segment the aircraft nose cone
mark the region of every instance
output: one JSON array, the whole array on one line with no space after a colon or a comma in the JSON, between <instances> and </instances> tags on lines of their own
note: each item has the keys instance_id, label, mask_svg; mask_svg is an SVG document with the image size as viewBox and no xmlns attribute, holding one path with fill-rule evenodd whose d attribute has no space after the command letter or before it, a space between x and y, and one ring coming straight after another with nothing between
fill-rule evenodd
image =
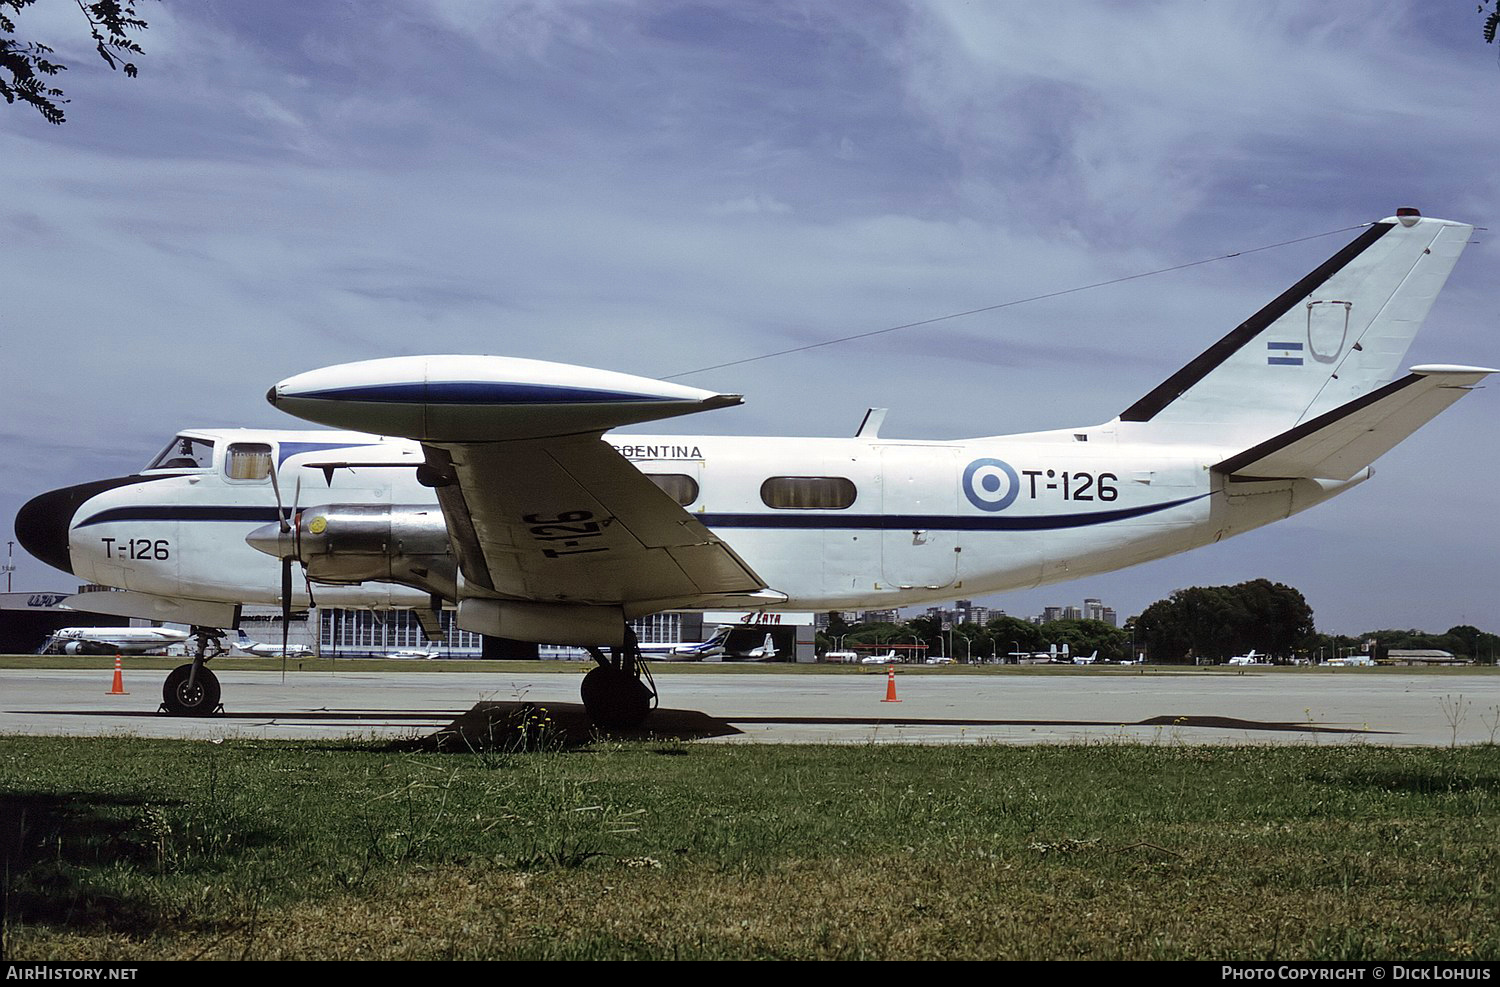
<instances>
[{"instance_id":1,"label":"aircraft nose cone","mask_svg":"<svg viewBox=\"0 0 1500 987\"><path fill-rule=\"evenodd\" d=\"M171 475L145 477L133 475L89 482L55 490L39 495L25 504L15 517L14 530L24 549L38 559L63 571L76 574L71 564L69 535L73 520L80 507L96 496L114 489L166 479Z\"/></svg>"},{"instance_id":2,"label":"aircraft nose cone","mask_svg":"<svg viewBox=\"0 0 1500 987\"><path fill-rule=\"evenodd\" d=\"M78 488L63 488L39 495L26 503L17 514L14 523L14 531L23 548L34 557L51 566L73 574L69 548L69 529L75 513L82 500L78 496Z\"/></svg>"}]
</instances>

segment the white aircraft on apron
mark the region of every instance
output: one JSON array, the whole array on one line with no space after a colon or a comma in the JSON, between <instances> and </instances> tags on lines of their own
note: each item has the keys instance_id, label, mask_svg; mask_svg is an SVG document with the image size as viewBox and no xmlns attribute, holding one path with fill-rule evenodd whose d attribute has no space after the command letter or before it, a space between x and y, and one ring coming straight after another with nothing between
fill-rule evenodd
<instances>
[{"instance_id":1,"label":"white aircraft on apron","mask_svg":"<svg viewBox=\"0 0 1500 987\"><path fill-rule=\"evenodd\" d=\"M874 414L853 438L610 435L616 427L736 406L741 397L602 370L500 356L442 355L371 360L310 371L275 384L267 399L295 417L349 431L185 430L142 473L53 491L29 501L16 518L16 534L30 553L81 578L125 590L107 599L122 614L214 627L235 627L241 603L308 607L314 585L318 605L413 609L434 635L438 608L455 608L458 627L507 639L588 647L596 662L581 686L589 715L607 726L639 723L656 699L628 620L666 609L881 609L1028 587L1109 571L1206 545L1307 509L1368 479L1370 463L1466 393L1493 370L1447 364L1401 368L1403 356L1472 233L1472 227L1404 211L1375 224L1110 422L1050 431L946 441L883 440ZM200 657L170 674L163 693L168 711L195 715L218 707L219 685Z\"/></svg>"}]
</instances>

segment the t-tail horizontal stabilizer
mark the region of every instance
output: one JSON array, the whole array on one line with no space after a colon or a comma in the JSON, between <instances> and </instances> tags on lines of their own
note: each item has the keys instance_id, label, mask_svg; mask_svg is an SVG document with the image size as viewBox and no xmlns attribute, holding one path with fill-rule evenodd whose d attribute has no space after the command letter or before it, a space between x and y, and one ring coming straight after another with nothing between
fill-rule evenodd
<instances>
[{"instance_id":1,"label":"t-tail horizontal stabilizer","mask_svg":"<svg viewBox=\"0 0 1500 987\"><path fill-rule=\"evenodd\" d=\"M1214 471L1238 477L1261 478L1308 478L1348 480L1474 388L1478 382L1497 370L1458 366L1430 365L1414 367L1407 376L1265 441L1214 466Z\"/></svg>"}]
</instances>

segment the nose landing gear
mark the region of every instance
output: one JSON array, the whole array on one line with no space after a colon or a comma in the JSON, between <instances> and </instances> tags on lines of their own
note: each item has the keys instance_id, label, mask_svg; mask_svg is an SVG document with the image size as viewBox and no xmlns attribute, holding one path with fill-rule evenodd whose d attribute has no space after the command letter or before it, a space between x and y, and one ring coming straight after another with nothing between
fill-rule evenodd
<instances>
[{"instance_id":1,"label":"nose landing gear","mask_svg":"<svg viewBox=\"0 0 1500 987\"><path fill-rule=\"evenodd\" d=\"M164 683L162 709L170 715L185 716L208 716L223 710L220 701L221 689L217 677L203 665L204 660L200 655L191 663L179 666L168 675Z\"/></svg>"}]
</instances>

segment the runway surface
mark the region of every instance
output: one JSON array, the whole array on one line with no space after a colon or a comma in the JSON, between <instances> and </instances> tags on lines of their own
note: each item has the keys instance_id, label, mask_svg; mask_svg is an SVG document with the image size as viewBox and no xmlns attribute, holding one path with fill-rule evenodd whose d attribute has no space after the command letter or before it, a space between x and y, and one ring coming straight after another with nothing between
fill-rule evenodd
<instances>
[{"instance_id":1,"label":"runway surface","mask_svg":"<svg viewBox=\"0 0 1500 987\"><path fill-rule=\"evenodd\" d=\"M927 675L897 675L897 703L888 703L886 674L674 674L657 677L662 701L644 729L652 735L707 742L831 743L1053 743L1118 741L1184 744L1371 744L1427 747L1492 742L1500 736L1500 672L1488 669L1442 675L1353 669L1198 673L1125 668L1111 674L977 675L955 669ZM250 738L419 737L501 721L539 705L577 731L588 730L578 700L579 673L446 673L295 672L287 674L216 667L223 688L224 716L179 719L156 714L164 671L126 671L126 696L108 695L111 677L96 670L0 670L0 734L115 734L183 738Z\"/></svg>"}]
</instances>

